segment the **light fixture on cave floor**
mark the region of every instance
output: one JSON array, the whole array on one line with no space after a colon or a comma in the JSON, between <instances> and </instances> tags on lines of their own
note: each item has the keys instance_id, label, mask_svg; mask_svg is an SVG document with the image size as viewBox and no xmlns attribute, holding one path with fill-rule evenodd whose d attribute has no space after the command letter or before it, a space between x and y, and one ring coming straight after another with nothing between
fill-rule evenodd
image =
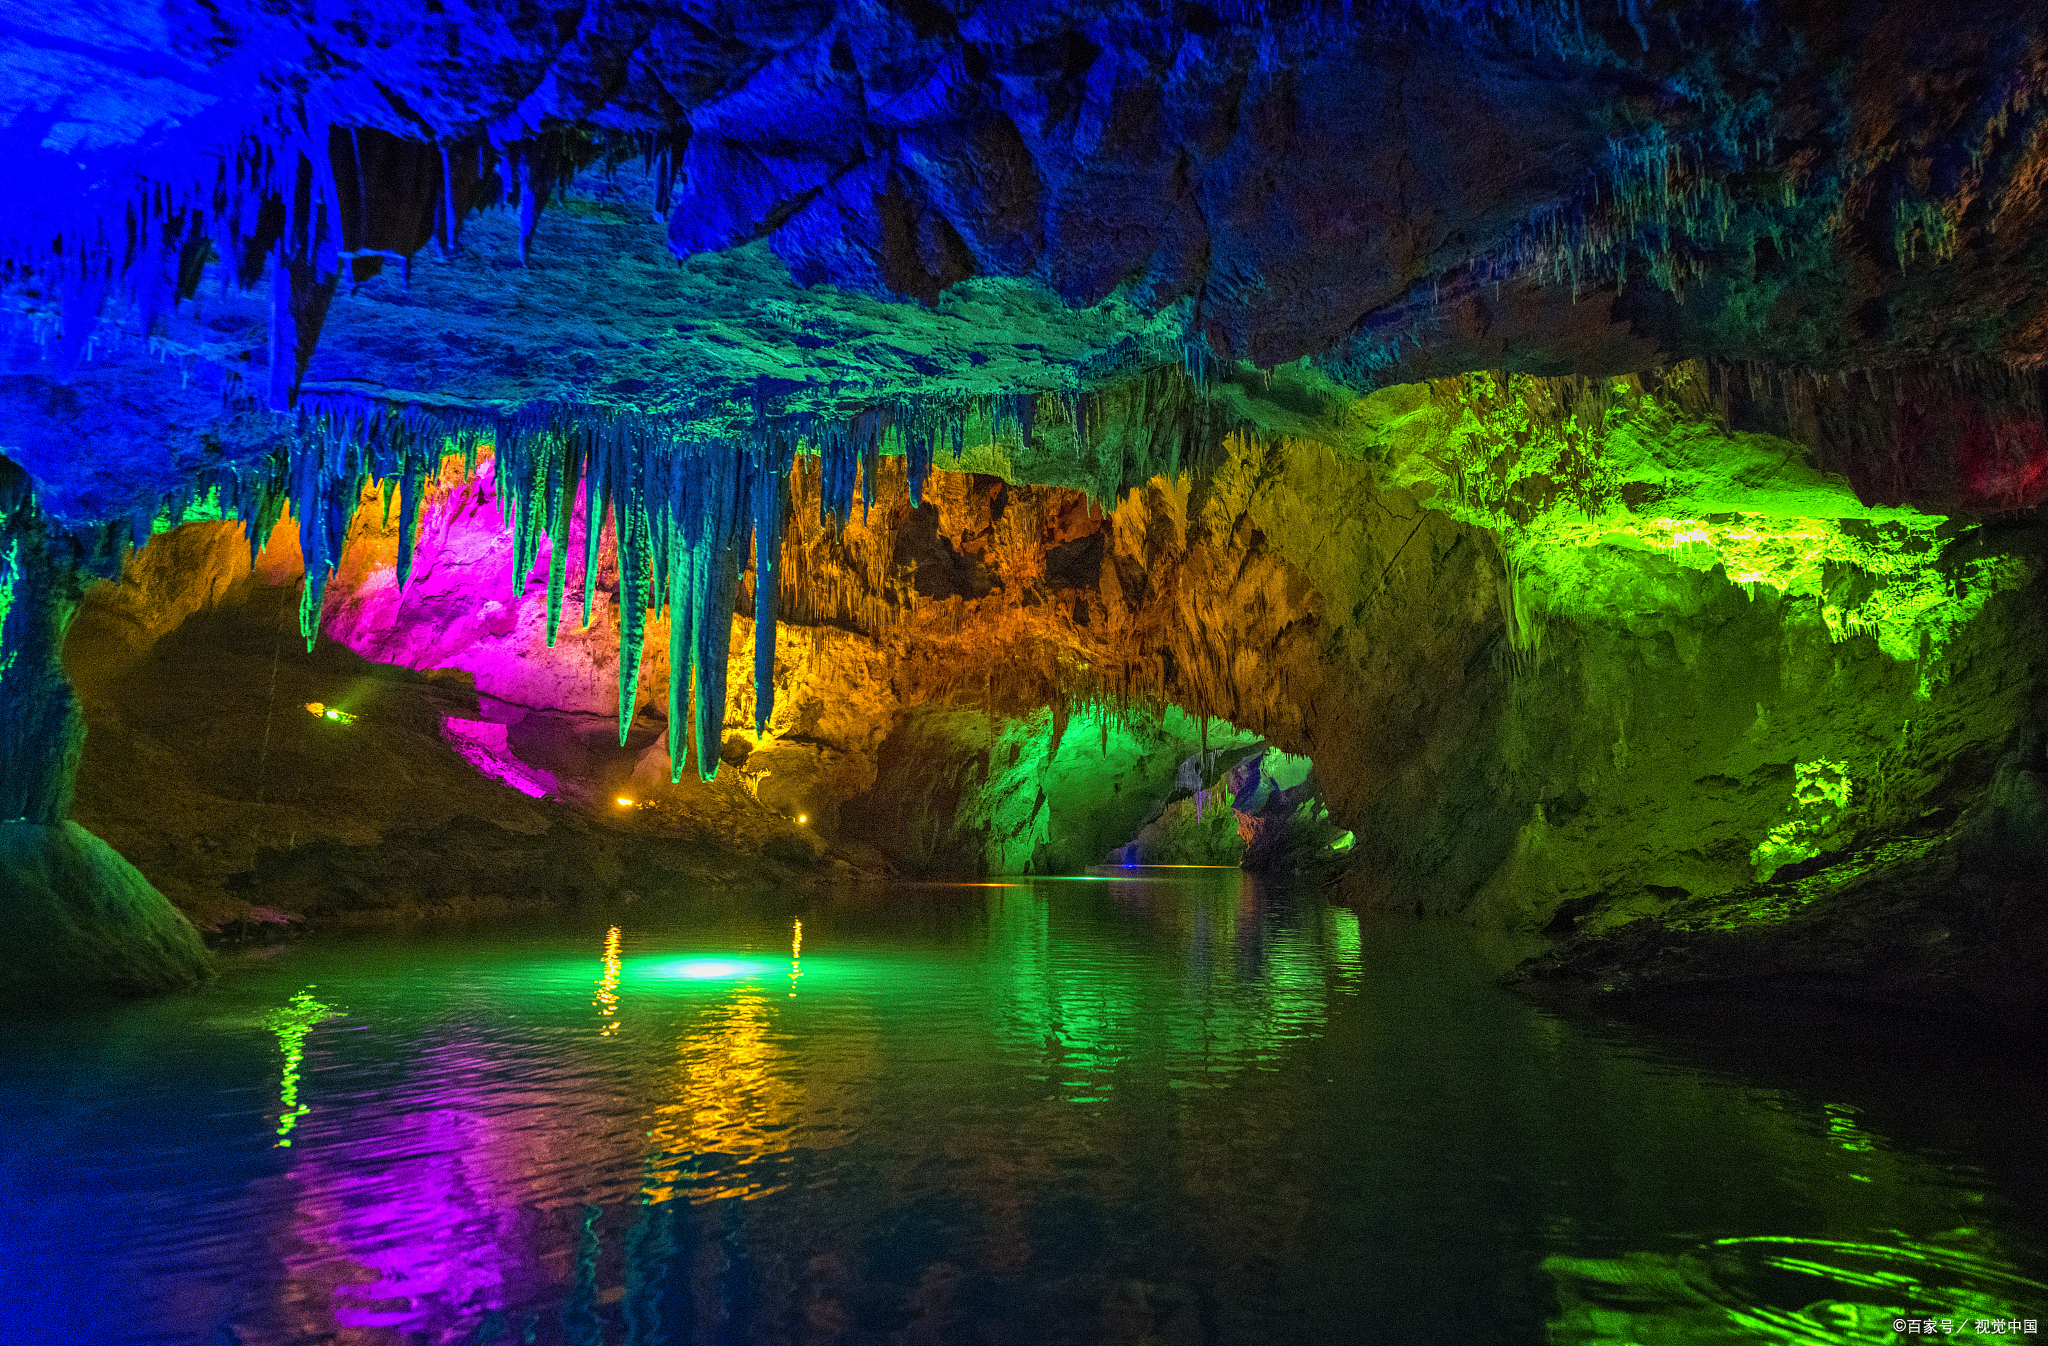
<instances>
[{"instance_id":1,"label":"light fixture on cave floor","mask_svg":"<svg viewBox=\"0 0 2048 1346\"><path fill-rule=\"evenodd\" d=\"M305 708L314 717L345 725L354 723L359 717L318 701L307 702Z\"/></svg>"},{"instance_id":2,"label":"light fixture on cave floor","mask_svg":"<svg viewBox=\"0 0 2048 1346\"><path fill-rule=\"evenodd\" d=\"M636 801L626 796L617 796L614 802L620 807L632 807Z\"/></svg>"},{"instance_id":3,"label":"light fixture on cave floor","mask_svg":"<svg viewBox=\"0 0 2048 1346\"><path fill-rule=\"evenodd\" d=\"M796 820L799 825L806 825L808 821L807 814L798 814Z\"/></svg>"}]
</instances>

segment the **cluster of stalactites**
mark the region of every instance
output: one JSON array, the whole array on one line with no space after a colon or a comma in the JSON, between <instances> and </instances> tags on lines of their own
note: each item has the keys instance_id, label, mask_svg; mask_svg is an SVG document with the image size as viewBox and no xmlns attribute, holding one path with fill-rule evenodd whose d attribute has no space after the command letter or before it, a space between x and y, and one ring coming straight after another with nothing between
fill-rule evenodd
<instances>
[{"instance_id":1,"label":"cluster of stalactites","mask_svg":"<svg viewBox=\"0 0 2048 1346\"><path fill-rule=\"evenodd\" d=\"M523 584L538 561L542 538L549 542L545 628L551 645L559 633L574 518L583 515L583 624L592 620L601 532L608 518L617 553L620 642L619 725L623 744L636 707L647 610L666 608L670 634L669 734L672 778L679 780L693 743L700 777L715 777L719 757L735 601L751 538L754 549L756 731L764 733L773 711L778 559L786 516L787 480L796 445L791 435L769 431L743 437L708 437L638 416L597 417L538 411L500 423L495 445L502 502L514 532L514 583Z\"/></svg>"},{"instance_id":2,"label":"cluster of stalactites","mask_svg":"<svg viewBox=\"0 0 2048 1346\"><path fill-rule=\"evenodd\" d=\"M148 337L157 316L196 291L205 264L218 259L221 285L254 286L268 269L271 279L270 354L264 396L272 410L289 410L344 267L360 282L391 260L406 266L421 246L458 247L463 218L474 209L501 204L518 209L522 263L539 214L580 168L608 148L572 131L545 131L515 141L477 137L458 143L423 143L315 117L305 125L248 136L230 153L172 166L121 208L122 218L89 218L58 234L46 248L10 259L7 270L38 274L57 302L59 330L53 353L61 376L68 377L88 351L110 297L133 304L137 336ZM673 174L673 149L664 138L650 137L640 147L657 173ZM665 203L671 184L660 178L657 193Z\"/></svg>"},{"instance_id":3,"label":"cluster of stalactites","mask_svg":"<svg viewBox=\"0 0 2048 1346\"><path fill-rule=\"evenodd\" d=\"M754 551L755 732L765 733L774 709L774 656L789 473L800 450L819 458L821 523L841 528L852 521L857 492L863 519L874 506L884 451L905 456L910 503L919 508L937 452L961 457L972 419L992 436L1031 446L1044 394L1026 393L977 399L904 399L839 417L785 414L757 405L751 423L721 435L683 421L583 406L539 406L508 416L386 404L349 395L310 393L298 405L285 450L257 469L210 469L150 513L116 528L141 546L153 530L195 517L242 519L253 560L288 507L298 521L306 574L299 619L309 650L318 638L325 585L340 563L351 518L373 481L399 509L397 583L408 584L425 495L452 453L473 469L482 446L493 445L499 491L514 537L514 583L524 588L547 538L546 635L551 646L559 636L577 517L582 517L582 625L593 622L602 532L609 525L617 552L620 643L619 724L623 743L634 715L648 608L667 609L670 625L671 773L679 779L692 741L703 778L715 776L720 750L732 619L750 541ZM1192 413L1206 406L1184 370L1172 368L1151 379L1062 401L1078 442L1111 462L1091 493L1110 499L1159 470L1177 472L1223 429ZM694 732L681 729L687 702Z\"/></svg>"},{"instance_id":4,"label":"cluster of stalactites","mask_svg":"<svg viewBox=\"0 0 2048 1346\"><path fill-rule=\"evenodd\" d=\"M671 775L679 780L692 743L701 776L712 779L718 764L735 601L750 542L754 551L755 732L765 733L774 708L774 664L781 544L788 517L788 479L796 452L808 443L831 487L822 504L827 522L850 523L857 483L864 515L873 506L884 437L894 433L908 458L912 504L920 504L936 441L950 437L952 453L960 452L964 411L914 405L863 411L843 420L759 417L749 433L712 437L681 423L624 412L542 407L486 422L418 408L392 408L347 397L314 396L301 406L285 467L215 492L223 514L244 518L254 549L261 546L289 499L299 523L306 570L300 626L310 648L318 635L325 584L341 560L348 524L368 484L379 481L399 501L398 585L408 583L424 491L450 453L462 452L472 468L480 445L492 444L502 505L513 532L514 583L524 587L547 539L546 636L551 646L559 636L576 517L582 517L582 625L593 621L602 532L609 524L617 553L620 644L619 723L623 743L635 712L648 609L667 610L670 631ZM174 522L185 514L183 500L166 503Z\"/></svg>"}]
</instances>

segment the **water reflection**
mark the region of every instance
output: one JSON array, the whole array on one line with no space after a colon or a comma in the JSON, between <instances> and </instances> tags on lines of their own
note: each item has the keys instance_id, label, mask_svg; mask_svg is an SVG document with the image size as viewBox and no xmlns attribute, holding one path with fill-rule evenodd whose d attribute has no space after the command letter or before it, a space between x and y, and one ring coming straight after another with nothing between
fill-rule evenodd
<instances>
[{"instance_id":1,"label":"water reflection","mask_svg":"<svg viewBox=\"0 0 2048 1346\"><path fill-rule=\"evenodd\" d=\"M668 1091L673 1098L655 1107L649 1132L651 1167L641 1193L647 1202L662 1202L680 1194L698 1202L730 1197L749 1199L781 1190L754 1176L759 1161L788 1149L800 1113L800 1083L792 1077L783 1047L769 1037L771 1007L764 995L743 989L686 1028Z\"/></svg>"},{"instance_id":2,"label":"water reflection","mask_svg":"<svg viewBox=\"0 0 2048 1346\"><path fill-rule=\"evenodd\" d=\"M300 1100L301 1069L306 1038L317 1024L340 1015L340 1011L319 1002L312 995L313 987L309 986L295 994L286 1005L265 1015L261 1023L277 1036L283 1060L279 1090L279 1116L276 1127L276 1147L287 1148L292 1144L290 1136L301 1118L312 1109Z\"/></svg>"},{"instance_id":3,"label":"water reflection","mask_svg":"<svg viewBox=\"0 0 2048 1346\"><path fill-rule=\"evenodd\" d=\"M1920 1242L1896 1235L1882 1242L1762 1237L1726 1238L1675 1254L1636 1253L1606 1261L1553 1256L1542 1265L1557 1280L1561 1310L1549 1334L1554 1346L1655 1346L1659 1343L1788 1343L1800 1346L1890 1345L1907 1336L1936 1336L1955 1341L1987 1341L2037 1333L2044 1285L2017 1274L1994 1238L1981 1229L1959 1228Z\"/></svg>"},{"instance_id":4,"label":"water reflection","mask_svg":"<svg viewBox=\"0 0 2048 1346\"><path fill-rule=\"evenodd\" d=\"M1335 910L1314 921L1294 898L1265 894L1253 876L1233 873L1228 884L1119 883L1113 895L1117 906L1148 928L1150 938L1134 944L1127 928L1052 932L1055 900L1037 892L991 898L989 967L1000 980L1005 1038L1041 1048L1046 1079L1071 1103L1100 1103L1113 1086L1117 1065L1136 1051L1166 1063L1170 1088L1207 1088L1275 1059L1287 1044L1317 1035L1325 1021L1327 996L1351 990L1360 973L1357 914ZM1178 968L1170 979L1158 962L1163 951Z\"/></svg>"},{"instance_id":5,"label":"water reflection","mask_svg":"<svg viewBox=\"0 0 2048 1346\"><path fill-rule=\"evenodd\" d=\"M1497 991L1458 929L1377 921L1227 872L1160 880L897 892L871 904L693 905L571 931L301 947L289 968L253 968L182 1022L158 1006L148 1054L115 1071L115 1032L48 1055L38 1092L0 1094L19 1126L9 1163L52 1175L0 1259L46 1286L79 1284L77 1266L113 1268L149 1311L95 1316L23 1341L194 1342L223 1327L244 1343L425 1343L1134 1343L1893 1341L1894 1318L2039 1319L2038 1239L1967 1165L1899 1140L1854 1087L1768 1087L1533 1008ZM148 1136L118 1136L91 1158L26 1100L66 1090L117 1110L140 1090L205 1142L157 1163ZM125 1176L119 1201L78 1200L108 1163ZM269 1158L266 1172L228 1162L236 1126ZM231 1055L259 1023L284 1053ZM72 1252L64 1269L35 1252L47 1242Z\"/></svg>"},{"instance_id":6,"label":"water reflection","mask_svg":"<svg viewBox=\"0 0 2048 1346\"><path fill-rule=\"evenodd\" d=\"M619 1001L617 992L621 967L621 928L615 925L608 929L601 959L602 973L597 983L598 990L593 1002L605 1021L601 1030L601 1035L610 1036L618 1030L620 1021L616 1018Z\"/></svg>"}]
</instances>

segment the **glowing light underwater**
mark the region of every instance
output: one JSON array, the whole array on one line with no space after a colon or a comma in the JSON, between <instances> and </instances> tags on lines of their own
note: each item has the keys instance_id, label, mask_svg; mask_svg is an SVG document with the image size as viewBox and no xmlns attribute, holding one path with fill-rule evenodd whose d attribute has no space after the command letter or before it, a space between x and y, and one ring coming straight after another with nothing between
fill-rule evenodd
<instances>
[{"instance_id":1,"label":"glowing light underwater","mask_svg":"<svg viewBox=\"0 0 2048 1346\"><path fill-rule=\"evenodd\" d=\"M762 968L739 960L723 959L699 959L668 965L656 974L696 980L727 979L761 974Z\"/></svg>"}]
</instances>

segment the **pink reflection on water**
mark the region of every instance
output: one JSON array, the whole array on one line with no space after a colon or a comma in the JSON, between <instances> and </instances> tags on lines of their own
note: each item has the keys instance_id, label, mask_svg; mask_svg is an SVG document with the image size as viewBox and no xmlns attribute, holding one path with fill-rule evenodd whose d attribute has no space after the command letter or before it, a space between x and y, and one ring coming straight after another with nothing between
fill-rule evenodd
<instances>
[{"instance_id":1,"label":"pink reflection on water","mask_svg":"<svg viewBox=\"0 0 2048 1346\"><path fill-rule=\"evenodd\" d=\"M467 1346L490 1314L515 1323L562 1301L577 1273L571 1262L579 1206L625 1200L631 1185L602 1175L636 1172L637 1136L612 1121L575 1079L529 1078L508 1089L505 1062L472 1058L453 1045L432 1054L406 1088L328 1119L330 1129L292 1170L297 1247L288 1257L280 1341L318 1340L356 1346Z\"/></svg>"}]
</instances>

